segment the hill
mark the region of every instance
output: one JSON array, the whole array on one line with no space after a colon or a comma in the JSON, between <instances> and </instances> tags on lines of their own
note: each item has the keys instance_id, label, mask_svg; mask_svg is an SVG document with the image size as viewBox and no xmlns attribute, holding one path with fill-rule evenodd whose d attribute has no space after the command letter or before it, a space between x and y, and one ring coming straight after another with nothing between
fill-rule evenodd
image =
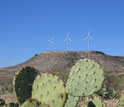
<instances>
[{"instance_id":1,"label":"hill","mask_svg":"<svg viewBox=\"0 0 124 107\"><path fill-rule=\"evenodd\" d=\"M8 79L13 78L13 77L18 70L25 66L31 66L37 69L41 72L54 72L58 75L59 75L65 82L67 78L71 68L78 60L82 58L86 58L86 57L94 60L99 63L104 70L105 72L106 80L105 82L108 87L110 87L119 88L116 86L120 85L118 83L118 81L120 81L124 82L124 78L122 81L122 78L124 74L124 57L122 56L115 56L107 55L102 52L96 51L74 51L76 52L72 51L49 51L39 54L37 54L30 59L23 63L17 65L4 68L1 68L0 71L0 76L1 80L0 85L2 85L4 80ZM124 85L121 85L119 89L124 89ZM115 81L114 83L112 82Z\"/></svg>"}]
</instances>

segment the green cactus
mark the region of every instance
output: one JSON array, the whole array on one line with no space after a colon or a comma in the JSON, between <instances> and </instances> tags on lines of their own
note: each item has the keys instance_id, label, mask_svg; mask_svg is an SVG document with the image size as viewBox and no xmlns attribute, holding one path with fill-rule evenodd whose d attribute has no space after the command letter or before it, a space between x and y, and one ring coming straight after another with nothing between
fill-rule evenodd
<instances>
[{"instance_id":1,"label":"green cactus","mask_svg":"<svg viewBox=\"0 0 124 107\"><path fill-rule=\"evenodd\" d=\"M25 101L21 107L51 107L47 105L46 104L42 104L37 101L32 99L31 101L31 99L26 101Z\"/></svg>"},{"instance_id":2,"label":"green cactus","mask_svg":"<svg viewBox=\"0 0 124 107\"><path fill-rule=\"evenodd\" d=\"M44 105L44 103L50 105L50 107L63 107L65 101L66 95L64 84L60 78L59 80L59 77L55 75L44 73L44 74L37 76L37 77L34 82L33 85L32 98L33 98L43 103Z\"/></svg>"},{"instance_id":3,"label":"green cactus","mask_svg":"<svg viewBox=\"0 0 124 107\"><path fill-rule=\"evenodd\" d=\"M68 95L67 100L64 107L76 107L77 104L79 100L79 97L75 97L70 95Z\"/></svg>"},{"instance_id":4,"label":"green cactus","mask_svg":"<svg viewBox=\"0 0 124 107\"><path fill-rule=\"evenodd\" d=\"M123 91L121 97L114 105L114 107L123 107L124 105L124 93Z\"/></svg>"},{"instance_id":5,"label":"green cactus","mask_svg":"<svg viewBox=\"0 0 124 107\"><path fill-rule=\"evenodd\" d=\"M4 99L0 99L0 107L4 105L5 105L5 100Z\"/></svg>"},{"instance_id":6,"label":"green cactus","mask_svg":"<svg viewBox=\"0 0 124 107\"><path fill-rule=\"evenodd\" d=\"M69 78L67 81L66 90L67 93L74 96L87 96L91 95L95 92L96 92L101 88L103 80L104 80L103 71L100 67L101 66L94 61L86 58L84 59L80 59L72 68L70 73Z\"/></svg>"},{"instance_id":7,"label":"green cactus","mask_svg":"<svg viewBox=\"0 0 124 107\"><path fill-rule=\"evenodd\" d=\"M100 97L96 96L94 96L92 100L90 102L94 103L93 104L92 105L88 104L88 107L92 107L94 106L91 106L94 104L95 106L94 107L105 107L105 105L102 101Z\"/></svg>"},{"instance_id":8,"label":"green cactus","mask_svg":"<svg viewBox=\"0 0 124 107\"><path fill-rule=\"evenodd\" d=\"M87 105L81 105L81 107L87 107Z\"/></svg>"},{"instance_id":9,"label":"green cactus","mask_svg":"<svg viewBox=\"0 0 124 107\"><path fill-rule=\"evenodd\" d=\"M23 68L18 72L16 74L13 81L13 85L16 96L19 103L20 104L24 103L26 99L30 98L31 97L32 89L32 84L37 75L39 74L37 70L36 70L32 67L27 67Z\"/></svg>"}]
</instances>

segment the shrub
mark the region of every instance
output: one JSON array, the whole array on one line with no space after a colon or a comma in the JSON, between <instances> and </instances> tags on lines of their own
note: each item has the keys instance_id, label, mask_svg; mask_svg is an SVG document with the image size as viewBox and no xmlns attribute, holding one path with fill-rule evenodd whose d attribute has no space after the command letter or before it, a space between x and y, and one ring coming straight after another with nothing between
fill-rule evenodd
<instances>
[{"instance_id":1,"label":"shrub","mask_svg":"<svg viewBox=\"0 0 124 107\"><path fill-rule=\"evenodd\" d=\"M2 77L0 80L0 94L9 93L13 92L13 88L12 81L13 80L12 77Z\"/></svg>"},{"instance_id":2,"label":"shrub","mask_svg":"<svg viewBox=\"0 0 124 107\"><path fill-rule=\"evenodd\" d=\"M105 99L111 99L115 97L116 97L116 91L112 88L102 88L98 93L98 95L104 98Z\"/></svg>"}]
</instances>

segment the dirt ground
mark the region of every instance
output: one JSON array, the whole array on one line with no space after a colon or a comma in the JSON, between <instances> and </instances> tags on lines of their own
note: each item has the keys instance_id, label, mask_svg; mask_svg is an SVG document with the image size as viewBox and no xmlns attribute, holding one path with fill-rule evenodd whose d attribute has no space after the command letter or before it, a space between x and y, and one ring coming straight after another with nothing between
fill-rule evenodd
<instances>
[{"instance_id":1,"label":"dirt ground","mask_svg":"<svg viewBox=\"0 0 124 107\"><path fill-rule=\"evenodd\" d=\"M112 99L110 100L106 100L104 101L106 105L106 107L114 107L114 105L117 100L118 99Z\"/></svg>"},{"instance_id":2,"label":"dirt ground","mask_svg":"<svg viewBox=\"0 0 124 107\"><path fill-rule=\"evenodd\" d=\"M6 103L10 103L11 102L16 101L16 98L14 94L12 93L6 93L8 94L0 95L0 98L4 99L6 102ZM110 100L104 100L104 102L106 105L106 107L114 107L115 101L116 103L117 99L112 99ZM83 103L85 102L80 102L80 104L79 105L85 104Z\"/></svg>"},{"instance_id":3,"label":"dirt ground","mask_svg":"<svg viewBox=\"0 0 124 107\"><path fill-rule=\"evenodd\" d=\"M110 100L104 100L104 102L106 105L106 107L114 107L114 105L117 100L118 99L112 99ZM87 103L83 101L81 101L80 103L79 101L78 107L82 107L80 106L84 104L87 105Z\"/></svg>"},{"instance_id":4,"label":"dirt ground","mask_svg":"<svg viewBox=\"0 0 124 107\"><path fill-rule=\"evenodd\" d=\"M0 98L4 99L6 102L6 103L10 103L11 102L16 101L16 98L14 94L12 93L6 93L8 94L0 95Z\"/></svg>"}]
</instances>

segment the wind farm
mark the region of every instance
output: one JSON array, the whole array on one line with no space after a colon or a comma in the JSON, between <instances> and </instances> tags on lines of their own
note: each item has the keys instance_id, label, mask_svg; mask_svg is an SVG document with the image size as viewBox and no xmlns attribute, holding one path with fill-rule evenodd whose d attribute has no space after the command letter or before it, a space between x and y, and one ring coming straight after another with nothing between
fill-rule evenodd
<instances>
[{"instance_id":1,"label":"wind farm","mask_svg":"<svg viewBox=\"0 0 124 107\"><path fill-rule=\"evenodd\" d=\"M123 50L124 42L124 22L124 4L124 0L96 0L98 1L90 0L92 1L84 0L37 0L0 0L0 70L0 107L124 107L124 48Z\"/></svg>"},{"instance_id":2,"label":"wind farm","mask_svg":"<svg viewBox=\"0 0 124 107\"><path fill-rule=\"evenodd\" d=\"M91 47L90 45L91 45L90 41L91 42L90 40L94 40L93 36L92 38L91 36L89 30L88 32L88 36L83 39L88 41L88 49L86 50L90 51ZM67 42L67 51L69 51L70 46L70 42L72 42L72 40L70 38L68 32L67 35L64 41L65 42ZM53 37L49 40L47 41L50 42L51 47L50 50L53 51L54 49L53 50L54 38L56 37Z\"/></svg>"},{"instance_id":3,"label":"wind farm","mask_svg":"<svg viewBox=\"0 0 124 107\"><path fill-rule=\"evenodd\" d=\"M121 80L121 84L119 80L124 77L123 71L124 65L124 57L108 55L102 52L98 51L92 51L91 44L91 40L94 40L89 31L88 34L83 40L87 40L87 50L85 51L71 51L70 48L72 48L70 42L74 42L74 40L72 41L68 33L66 35L66 39L65 37L64 42L66 42L66 47L65 51L57 51L54 47L57 40L54 36L50 37L52 38L46 41L50 43L49 44L50 50L39 54L34 55L33 57L26 61L22 63L16 65L3 68L0 69L0 79L1 77L0 84L0 97L3 102L5 100L3 100L4 98L7 102L7 99L3 97L8 93L11 95L6 97L11 97L11 102L19 97L17 93L20 91L20 93L24 93L25 92L25 88L21 90L15 86L20 84L17 82L21 82L19 83L24 85L21 85L29 88L28 84L24 83L23 79L19 80L21 81L16 80L16 78L20 78L19 75L22 75L22 79L25 74L25 81L29 81L26 79L30 79L30 77L26 75L32 75L31 78L35 78L32 76L35 74L39 76L44 75L46 79L53 77L53 79L55 79L54 75L56 75L60 80L61 81L68 85L69 84L68 82L71 77L73 80L70 81L74 81L73 77L71 73L86 72L86 75L89 75L93 78L96 79L96 77L92 75L93 76L90 75L92 71L101 73L97 75L97 77L101 83L99 90L96 94L104 99L104 100L98 102L100 102L107 107L111 107L109 105L113 106L114 104L118 105L116 97L117 93L120 94L124 88L124 80ZM26 99L27 99L27 95L23 94L19 94L21 96L25 99L24 100L20 99L18 99L17 103L12 103L16 106L22 105L22 106L26 104L25 100ZM68 102L69 98L66 103L64 98L63 102L65 103L57 104L57 103L53 106L51 107L56 107L56 105L64 107L68 106ZM72 106L80 107L84 100L79 101L78 99L77 102ZM46 85L47 86L46 90L51 87L49 86L49 82L52 82L50 79L49 81ZM110 93L103 96L103 95L102 91L103 91ZM67 93L63 93L63 97L66 97L66 94L70 92L67 92ZM57 85L57 79L56 84L54 82L50 85L54 84L52 85ZM48 104L52 105L54 104L54 102L51 104L49 101ZM92 79L91 83L93 83L93 81L97 81ZM16 97L13 93L13 91L16 93ZM34 92L33 97L37 92L38 91ZM80 79L81 74L79 75L78 78ZM28 95L29 99L32 95ZM65 90L66 87L63 87L63 90ZM75 91L74 93L73 97L75 97ZM108 99L112 98L112 100L107 101L109 100ZM32 84L29 85L31 85L31 89L32 91ZM92 89L89 91L94 92ZM114 103L111 103L112 102L114 98ZM85 90L90 86L88 84L88 86ZM94 85L92 85L92 88L94 88ZM71 88L70 86L71 90L73 90L72 86ZM85 93L89 95L91 94L89 93ZM78 69L77 68L77 67L82 67ZM100 77L102 80L99 79L99 75ZM60 84L59 83L57 88L58 88ZM74 86L76 89L77 91L77 87ZM74 72L76 71L74 70L80 70L78 71ZM55 88L57 86L54 86L54 90ZM52 94L55 90L51 92ZM80 96L85 96L84 94ZM46 93L49 94L49 91ZM85 68L85 64L87 65ZM12 85L12 81L14 82ZM14 89L13 89L13 85L14 85ZM28 91L32 92L28 89ZM78 92L82 92L84 91L80 91ZM50 98L48 95L48 99ZM82 80L78 81L81 82ZM10 102L7 103L11 104ZM74 77L77 78L77 76ZM86 79L88 79L87 76ZM73 84L73 82L70 83ZM80 86L83 87L83 85ZM32 98L31 101L33 101ZM31 74L29 73L32 72ZM93 74L96 75L95 73ZM31 80L34 81L36 80ZM104 84L103 86L101 85ZM68 89L69 91L69 86Z\"/></svg>"}]
</instances>

